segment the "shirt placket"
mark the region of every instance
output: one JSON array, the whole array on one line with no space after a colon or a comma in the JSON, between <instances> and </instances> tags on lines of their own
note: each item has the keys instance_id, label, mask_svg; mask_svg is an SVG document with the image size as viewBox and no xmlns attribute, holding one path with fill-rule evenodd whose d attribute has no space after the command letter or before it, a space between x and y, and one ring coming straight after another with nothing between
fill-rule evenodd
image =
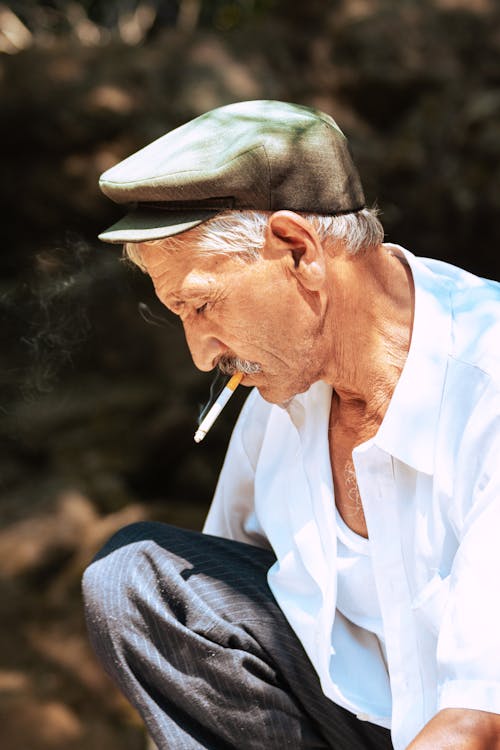
<instances>
[{"instance_id":1,"label":"shirt placket","mask_svg":"<svg viewBox=\"0 0 500 750\"><path fill-rule=\"evenodd\" d=\"M383 621L393 704L392 717L393 740L396 747L406 747L415 734L414 727L420 727L423 722L422 686L418 660L418 647L414 622L411 610L411 600L407 577L405 570L401 542L399 499L405 492L405 487L396 487L391 456L372 443L368 443L355 449L353 456L359 489L363 504L372 549L374 573Z\"/></svg>"}]
</instances>

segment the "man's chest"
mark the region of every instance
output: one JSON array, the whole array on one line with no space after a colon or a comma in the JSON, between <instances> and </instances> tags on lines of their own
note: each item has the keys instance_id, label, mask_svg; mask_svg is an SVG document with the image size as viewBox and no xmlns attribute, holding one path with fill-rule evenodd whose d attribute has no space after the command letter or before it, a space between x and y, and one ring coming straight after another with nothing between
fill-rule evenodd
<instances>
[{"instance_id":1,"label":"man's chest","mask_svg":"<svg viewBox=\"0 0 500 750\"><path fill-rule=\"evenodd\" d=\"M342 518L349 528L359 535L368 538L368 533L362 499L360 492L352 456L352 452L359 440L354 436L350 436L348 440L339 430L332 426L329 431L329 451L334 493L334 499L335 505ZM361 437L358 442L362 442Z\"/></svg>"}]
</instances>

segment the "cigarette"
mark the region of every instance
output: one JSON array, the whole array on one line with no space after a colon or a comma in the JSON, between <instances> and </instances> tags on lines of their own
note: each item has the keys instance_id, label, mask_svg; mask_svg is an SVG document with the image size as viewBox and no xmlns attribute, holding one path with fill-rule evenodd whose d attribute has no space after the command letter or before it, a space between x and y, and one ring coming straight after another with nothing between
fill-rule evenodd
<instances>
[{"instance_id":1,"label":"cigarette","mask_svg":"<svg viewBox=\"0 0 500 750\"><path fill-rule=\"evenodd\" d=\"M243 373L237 371L231 378L221 392L199 426L194 436L194 440L197 444L202 441L216 420L243 378Z\"/></svg>"}]
</instances>

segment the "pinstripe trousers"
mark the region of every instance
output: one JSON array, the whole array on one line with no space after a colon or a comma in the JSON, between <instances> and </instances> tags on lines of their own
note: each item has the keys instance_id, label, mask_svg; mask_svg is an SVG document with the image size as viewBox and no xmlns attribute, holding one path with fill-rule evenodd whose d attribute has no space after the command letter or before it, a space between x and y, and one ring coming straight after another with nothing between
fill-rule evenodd
<instances>
[{"instance_id":1,"label":"pinstripe trousers","mask_svg":"<svg viewBox=\"0 0 500 750\"><path fill-rule=\"evenodd\" d=\"M324 696L317 676L300 643L281 612L267 584L266 573L275 560L272 552L237 542L156 523L143 522L126 527L112 537L85 572L83 586L89 636L98 658L131 703L138 709L159 750L285 750L392 750L389 731L359 719Z\"/></svg>"}]
</instances>

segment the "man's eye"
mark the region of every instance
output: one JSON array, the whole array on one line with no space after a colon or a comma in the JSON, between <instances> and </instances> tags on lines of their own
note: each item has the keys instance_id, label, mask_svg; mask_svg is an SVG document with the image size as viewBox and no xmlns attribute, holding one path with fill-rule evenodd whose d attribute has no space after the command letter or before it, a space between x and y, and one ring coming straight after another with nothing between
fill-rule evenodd
<instances>
[{"instance_id":1,"label":"man's eye","mask_svg":"<svg viewBox=\"0 0 500 750\"><path fill-rule=\"evenodd\" d=\"M209 303L204 303L204 304L196 308L196 314L198 315L202 314L206 311L208 304Z\"/></svg>"}]
</instances>

